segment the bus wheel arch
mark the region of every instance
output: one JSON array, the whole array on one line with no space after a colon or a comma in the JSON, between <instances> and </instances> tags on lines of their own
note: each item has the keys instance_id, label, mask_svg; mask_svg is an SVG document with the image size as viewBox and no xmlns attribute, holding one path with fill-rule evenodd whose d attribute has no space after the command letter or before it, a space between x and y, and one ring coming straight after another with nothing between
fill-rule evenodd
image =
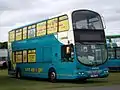
<instances>
[{"instance_id":1,"label":"bus wheel arch","mask_svg":"<svg viewBox=\"0 0 120 90\"><path fill-rule=\"evenodd\" d=\"M55 68L51 67L48 71L48 78L50 82L56 82L57 76Z\"/></svg>"}]
</instances>

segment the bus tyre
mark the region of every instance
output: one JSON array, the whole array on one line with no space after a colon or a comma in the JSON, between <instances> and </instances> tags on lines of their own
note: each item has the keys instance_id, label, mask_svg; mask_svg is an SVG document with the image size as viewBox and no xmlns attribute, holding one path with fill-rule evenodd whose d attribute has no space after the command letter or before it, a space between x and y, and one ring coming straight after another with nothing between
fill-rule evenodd
<instances>
[{"instance_id":1,"label":"bus tyre","mask_svg":"<svg viewBox=\"0 0 120 90\"><path fill-rule=\"evenodd\" d=\"M49 81L53 83L56 82L56 72L55 71L51 71L50 73L49 71Z\"/></svg>"},{"instance_id":2,"label":"bus tyre","mask_svg":"<svg viewBox=\"0 0 120 90\"><path fill-rule=\"evenodd\" d=\"M17 70L16 71L16 78L19 79L21 78L21 70L19 69Z\"/></svg>"}]
</instances>

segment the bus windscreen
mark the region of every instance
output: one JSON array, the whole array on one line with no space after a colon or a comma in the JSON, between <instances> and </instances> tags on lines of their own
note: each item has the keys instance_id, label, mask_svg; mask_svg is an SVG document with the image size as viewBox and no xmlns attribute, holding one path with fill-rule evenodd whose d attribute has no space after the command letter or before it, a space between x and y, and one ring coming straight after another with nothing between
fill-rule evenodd
<instances>
[{"instance_id":1,"label":"bus windscreen","mask_svg":"<svg viewBox=\"0 0 120 90\"><path fill-rule=\"evenodd\" d=\"M102 20L99 14L98 13L87 10L83 10L81 11L82 10L73 12L72 16L73 24L74 29L90 29L95 30L99 29L103 30L104 28L102 22Z\"/></svg>"}]
</instances>

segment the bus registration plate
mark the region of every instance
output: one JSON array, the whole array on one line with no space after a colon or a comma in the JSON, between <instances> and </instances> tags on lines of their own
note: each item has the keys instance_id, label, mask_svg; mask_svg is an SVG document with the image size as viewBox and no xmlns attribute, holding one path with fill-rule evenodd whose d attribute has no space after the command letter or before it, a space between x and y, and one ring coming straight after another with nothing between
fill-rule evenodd
<instances>
[{"instance_id":1,"label":"bus registration plate","mask_svg":"<svg viewBox=\"0 0 120 90\"><path fill-rule=\"evenodd\" d=\"M93 75L95 74L91 75L89 76L91 77L98 77L98 75Z\"/></svg>"},{"instance_id":2,"label":"bus registration plate","mask_svg":"<svg viewBox=\"0 0 120 90\"><path fill-rule=\"evenodd\" d=\"M98 77L98 72L96 71L92 71L91 75L89 76L92 77Z\"/></svg>"}]
</instances>

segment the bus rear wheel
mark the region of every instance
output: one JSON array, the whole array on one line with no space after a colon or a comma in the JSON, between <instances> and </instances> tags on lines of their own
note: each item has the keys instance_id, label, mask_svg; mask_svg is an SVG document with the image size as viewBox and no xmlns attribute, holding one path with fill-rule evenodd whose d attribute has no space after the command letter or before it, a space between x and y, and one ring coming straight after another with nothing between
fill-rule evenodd
<instances>
[{"instance_id":1,"label":"bus rear wheel","mask_svg":"<svg viewBox=\"0 0 120 90\"><path fill-rule=\"evenodd\" d=\"M50 73L49 71L49 81L54 83L55 81L56 83L56 72L55 71L51 71Z\"/></svg>"}]
</instances>

